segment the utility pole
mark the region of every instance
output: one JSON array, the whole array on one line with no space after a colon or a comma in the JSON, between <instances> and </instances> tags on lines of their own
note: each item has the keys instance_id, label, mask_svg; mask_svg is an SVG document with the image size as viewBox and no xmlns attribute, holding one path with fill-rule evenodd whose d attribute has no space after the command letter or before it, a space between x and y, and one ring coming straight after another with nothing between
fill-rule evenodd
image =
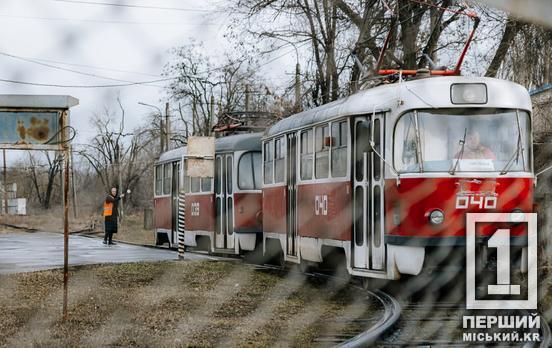
<instances>
[{"instance_id":1,"label":"utility pole","mask_svg":"<svg viewBox=\"0 0 552 348\"><path fill-rule=\"evenodd\" d=\"M159 154L163 153L165 149L164 147L165 143L165 135L166 131L164 127L162 111L157 106L149 104L142 102L138 102L139 105L147 106L156 109L158 112L155 117L159 116L160 128L159 127L160 133L160 143Z\"/></svg>"},{"instance_id":2,"label":"utility pole","mask_svg":"<svg viewBox=\"0 0 552 348\"><path fill-rule=\"evenodd\" d=\"M78 217L77 205L77 201L74 172L74 159L72 147L71 145L70 150L70 155L71 155L70 159L71 177L72 192L73 198L72 196L73 210L73 214L75 219L79 218Z\"/></svg>"},{"instance_id":3,"label":"utility pole","mask_svg":"<svg viewBox=\"0 0 552 348\"><path fill-rule=\"evenodd\" d=\"M165 136L165 132L163 118L162 114L159 114L160 120L160 153L162 153L164 152Z\"/></svg>"},{"instance_id":4,"label":"utility pole","mask_svg":"<svg viewBox=\"0 0 552 348\"><path fill-rule=\"evenodd\" d=\"M165 109L165 126L166 130L165 141L165 150L168 151L169 149L170 139L171 129L169 117L169 104L170 103L166 102Z\"/></svg>"},{"instance_id":5,"label":"utility pole","mask_svg":"<svg viewBox=\"0 0 552 348\"><path fill-rule=\"evenodd\" d=\"M63 176L62 186L63 190L63 218L64 240L64 271L63 302L63 319L65 322L68 318L68 283L69 275L68 271L69 257L69 211L68 199L69 191L69 167L70 147L68 138L68 130L62 132L63 156L62 170ZM68 125L69 121L68 112L64 112L62 116L62 125Z\"/></svg>"},{"instance_id":6,"label":"utility pole","mask_svg":"<svg viewBox=\"0 0 552 348\"><path fill-rule=\"evenodd\" d=\"M214 113L215 99L213 95L211 95L210 102L210 110L209 121L208 130L208 134L211 134L211 130L213 123L214 117Z\"/></svg>"},{"instance_id":7,"label":"utility pole","mask_svg":"<svg viewBox=\"0 0 552 348\"><path fill-rule=\"evenodd\" d=\"M245 89L245 110L246 112L250 111L250 88L249 84L246 84Z\"/></svg>"},{"instance_id":8,"label":"utility pole","mask_svg":"<svg viewBox=\"0 0 552 348\"><path fill-rule=\"evenodd\" d=\"M296 64L295 83L295 108L297 112L302 110L301 109L301 95L300 74L300 65L298 60Z\"/></svg>"},{"instance_id":9,"label":"utility pole","mask_svg":"<svg viewBox=\"0 0 552 348\"><path fill-rule=\"evenodd\" d=\"M117 165L118 179L118 195L120 196L123 191L122 180L122 176L120 147L117 143L115 150L116 161ZM123 220L124 214L124 205L123 200L122 198L119 202L119 206L118 217L120 223ZM121 227L122 229L122 224Z\"/></svg>"},{"instance_id":10,"label":"utility pole","mask_svg":"<svg viewBox=\"0 0 552 348\"><path fill-rule=\"evenodd\" d=\"M6 149L3 149L3 198L5 207L3 212L7 215L8 215L8 205L7 186L7 172L6 153Z\"/></svg>"},{"instance_id":11,"label":"utility pole","mask_svg":"<svg viewBox=\"0 0 552 348\"><path fill-rule=\"evenodd\" d=\"M196 128L197 120L197 115L196 102L194 99L192 102L192 135L194 135L196 134L197 126Z\"/></svg>"}]
</instances>

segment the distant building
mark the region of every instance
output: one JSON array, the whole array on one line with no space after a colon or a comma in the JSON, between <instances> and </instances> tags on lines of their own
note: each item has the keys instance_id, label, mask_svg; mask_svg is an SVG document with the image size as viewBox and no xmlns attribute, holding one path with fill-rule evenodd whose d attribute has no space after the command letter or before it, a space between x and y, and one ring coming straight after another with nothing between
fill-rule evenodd
<instances>
[{"instance_id":1,"label":"distant building","mask_svg":"<svg viewBox=\"0 0 552 348\"><path fill-rule=\"evenodd\" d=\"M2 182L0 182L0 197L1 203L0 205L1 209L0 213L3 213L5 210L5 205L4 188L6 188L6 193L8 204L8 215L26 215L26 198L17 198L17 183L11 183L4 186Z\"/></svg>"}]
</instances>

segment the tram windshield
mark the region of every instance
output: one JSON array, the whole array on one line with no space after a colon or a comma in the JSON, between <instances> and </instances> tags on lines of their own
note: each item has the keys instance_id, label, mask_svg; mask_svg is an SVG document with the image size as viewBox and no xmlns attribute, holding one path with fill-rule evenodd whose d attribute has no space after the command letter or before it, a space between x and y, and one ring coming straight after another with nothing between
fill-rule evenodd
<instances>
[{"instance_id":1,"label":"tram windshield","mask_svg":"<svg viewBox=\"0 0 552 348\"><path fill-rule=\"evenodd\" d=\"M420 172L448 172L452 174L460 172L497 172L501 173L527 171L531 171L530 140L530 118L526 111L495 109L442 109L440 110L420 110L407 113L400 118L394 132L394 166L399 173Z\"/></svg>"}]
</instances>

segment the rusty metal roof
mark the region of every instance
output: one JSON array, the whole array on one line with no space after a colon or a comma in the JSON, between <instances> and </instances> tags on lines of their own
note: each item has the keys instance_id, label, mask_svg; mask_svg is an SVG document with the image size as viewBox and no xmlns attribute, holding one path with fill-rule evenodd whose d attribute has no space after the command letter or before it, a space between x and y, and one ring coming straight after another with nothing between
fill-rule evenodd
<instances>
[{"instance_id":1,"label":"rusty metal roof","mask_svg":"<svg viewBox=\"0 0 552 348\"><path fill-rule=\"evenodd\" d=\"M79 99L66 95L24 95L4 94L0 94L0 108L33 108L42 109L68 109L79 104Z\"/></svg>"}]
</instances>

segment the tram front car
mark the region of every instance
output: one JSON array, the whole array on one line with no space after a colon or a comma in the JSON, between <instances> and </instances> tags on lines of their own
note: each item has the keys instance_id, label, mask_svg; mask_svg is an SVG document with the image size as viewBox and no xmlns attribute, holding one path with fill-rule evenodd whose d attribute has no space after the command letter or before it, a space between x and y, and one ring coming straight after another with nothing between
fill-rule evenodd
<instances>
[{"instance_id":1,"label":"tram front car","mask_svg":"<svg viewBox=\"0 0 552 348\"><path fill-rule=\"evenodd\" d=\"M476 247L488 252L488 240L500 226L508 230L513 254L522 260L527 258L527 225L518 222L524 218L523 213L533 212L533 188L535 179L532 164L531 101L527 90L522 86L506 81L488 78L441 77L404 82L398 104L387 130L389 135L386 152L391 155L386 183L386 243L404 250L407 254L425 256L412 258L409 262L417 259L419 264L409 266L418 270L436 265L464 265L467 213L507 213L509 222L475 224ZM527 263L520 262L521 272L527 272ZM463 257L454 258L453 250Z\"/></svg>"}]
</instances>

